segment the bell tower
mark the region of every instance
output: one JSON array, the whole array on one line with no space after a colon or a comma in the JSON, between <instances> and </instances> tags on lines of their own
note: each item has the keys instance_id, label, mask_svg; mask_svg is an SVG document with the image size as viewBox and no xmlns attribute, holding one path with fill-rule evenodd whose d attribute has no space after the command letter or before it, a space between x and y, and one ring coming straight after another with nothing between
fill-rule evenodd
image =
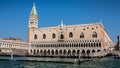
<instances>
[{"instance_id":1,"label":"bell tower","mask_svg":"<svg viewBox=\"0 0 120 68\"><path fill-rule=\"evenodd\" d=\"M29 28L32 28L30 27L34 28L38 28L38 18L36 9L35 4L34 2L30 15L29 22Z\"/></svg>"},{"instance_id":2,"label":"bell tower","mask_svg":"<svg viewBox=\"0 0 120 68\"><path fill-rule=\"evenodd\" d=\"M30 14L28 27L28 44L30 42L33 31L38 29L38 18L36 9L35 4L34 2L33 5L33 6Z\"/></svg>"}]
</instances>

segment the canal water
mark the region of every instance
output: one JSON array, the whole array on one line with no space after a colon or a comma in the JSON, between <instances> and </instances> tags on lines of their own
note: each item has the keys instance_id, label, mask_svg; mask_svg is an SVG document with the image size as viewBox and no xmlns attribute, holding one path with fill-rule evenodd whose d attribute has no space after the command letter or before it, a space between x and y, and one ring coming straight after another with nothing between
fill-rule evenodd
<instances>
[{"instance_id":1,"label":"canal water","mask_svg":"<svg viewBox=\"0 0 120 68\"><path fill-rule=\"evenodd\" d=\"M100 59L95 59L92 61L84 62L79 65L80 64L76 64L64 63L59 63L45 62L38 62L24 61L8 61L0 60L0 68L120 68L120 59L108 58L100 58L102 59L98 58Z\"/></svg>"}]
</instances>

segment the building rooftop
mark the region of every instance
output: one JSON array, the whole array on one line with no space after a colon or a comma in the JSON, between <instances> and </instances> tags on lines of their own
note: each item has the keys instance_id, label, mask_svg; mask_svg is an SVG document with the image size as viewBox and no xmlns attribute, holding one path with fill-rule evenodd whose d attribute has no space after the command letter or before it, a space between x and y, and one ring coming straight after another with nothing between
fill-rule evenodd
<instances>
[{"instance_id":1,"label":"building rooftop","mask_svg":"<svg viewBox=\"0 0 120 68\"><path fill-rule=\"evenodd\" d=\"M2 38L2 40L9 40L13 41L24 42L22 39L18 38L14 38L10 37L11 38Z\"/></svg>"},{"instance_id":2,"label":"building rooftop","mask_svg":"<svg viewBox=\"0 0 120 68\"><path fill-rule=\"evenodd\" d=\"M101 25L104 29L104 25L103 27L102 23L93 23L89 24L83 24L71 25L62 25L65 27L74 27L77 26L75 27L80 26L88 26L97 25ZM52 27L49 27L39 28L39 30L42 29L47 29L54 28L54 29L59 27L61 26L56 26Z\"/></svg>"}]
</instances>

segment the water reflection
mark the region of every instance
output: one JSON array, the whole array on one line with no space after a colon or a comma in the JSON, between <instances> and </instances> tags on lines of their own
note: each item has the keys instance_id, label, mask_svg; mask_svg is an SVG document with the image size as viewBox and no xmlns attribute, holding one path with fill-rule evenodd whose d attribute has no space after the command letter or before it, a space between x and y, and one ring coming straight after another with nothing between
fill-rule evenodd
<instances>
[{"instance_id":1,"label":"water reflection","mask_svg":"<svg viewBox=\"0 0 120 68\"><path fill-rule=\"evenodd\" d=\"M103 58L101 59L94 59L93 61L85 62L79 65L80 64L76 64L62 63L57 63L43 62L37 62L23 61L2 61L1 59L0 64L0 68L119 68L120 66L120 62L119 64L120 60L119 59L109 58Z\"/></svg>"}]
</instances>

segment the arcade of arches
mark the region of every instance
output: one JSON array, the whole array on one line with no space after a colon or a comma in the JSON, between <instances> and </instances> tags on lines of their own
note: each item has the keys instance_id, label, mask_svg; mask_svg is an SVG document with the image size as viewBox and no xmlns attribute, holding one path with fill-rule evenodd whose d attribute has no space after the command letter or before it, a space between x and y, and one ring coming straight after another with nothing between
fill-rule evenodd
<instances>
[{"instance_id":1,"label":"arcade of arches","mask_svg":"<svg viewBox=\"0 0 120 68\"><path fill-rule=\"evenodd\" d=\"M86 55L94 54L96 52L101 52L101 50L100 49L96 50L92 49L94 50L88 50L90 49L86 50L80 50L76 49L78 50L72 49L73 50L67 49L69 50L65 49L61 50L63 49L58 50L56 49L50 49L52 50L48 49L49 50L45 49L31 49L30 52L35 55L49 56L73 56Z\"/></svg>"},{"instance_id":2,"label":"arcade of arches","mask_svg":"<svg viewBox=\"0 0 120 68\"><path fill-rule=\"evenodd\" d=\"M87 42L83 41L82 43L82 41L78 43L76 42L74 42L70 43L72 42L56 43L58 42L54 43L56 42L52 43L43 43L37 44L39 43L29 45L33 48L31 50L30 48L30 53L34 55L50 56L73 56L86 55L95 54L93 53L101 52L101 49L102 45L100 40L96 40L94 41Z\"/></svg>"}]
</instances>

